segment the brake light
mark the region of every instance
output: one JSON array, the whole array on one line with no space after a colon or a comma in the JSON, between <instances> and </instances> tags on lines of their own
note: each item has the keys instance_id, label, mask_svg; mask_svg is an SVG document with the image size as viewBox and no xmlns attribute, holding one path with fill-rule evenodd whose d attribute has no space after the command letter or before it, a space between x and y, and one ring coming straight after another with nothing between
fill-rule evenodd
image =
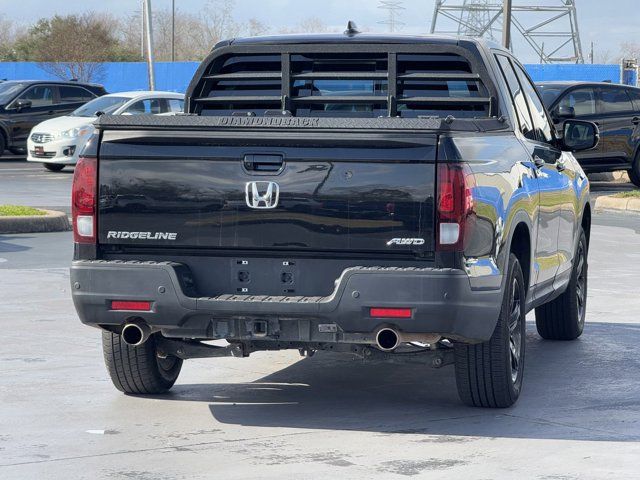
<instances>
[{"instance_id":1,"label":"brake light","mask_svg":"<svg viewBox=\"0 0 640 480\"><path fill-rule=\"evenodd\" d=\"M475 185L473 174L467 164L444 163L438 165L438 186L437 219L436 225L437 251L460 251L464 250L465 233L468 233L468 217L472 214L474 209L473 194L472 190Z\"/></svg>"},{"instance_id":2,"label":"brake light","mask_svg":"<svg viewBox=\"0 0 640 480\"><path fill-rule=\"evenodd\" d=\"M97 185L97 162L96 158L81 157L78 162L75 168L72 187L72 213L74 236L74 241L78 243L88 243L92 244L96 243L96 207Z\"/></svg>"},{"instance_id":3,"label":"brake light","mask_svg":"<svg viewBox=\"0 0 640 480\"><path fill-rule=\"evenodd\" d=\"M377 318L411 318L412 312L411 308L393 308L371 307L370 310L370 316Z\"/></svg>"},{"instance_id":4,"label":"brake light","mask_svg":"<svg viewBox=\"0 0 640 480\"><path fill-rule=\"evenodd\" d=\"M111 303L111 310L122 311L151 311L151 302L147 301L132 301L116 300L112 300Z\"/></svg>"}]
</instances>

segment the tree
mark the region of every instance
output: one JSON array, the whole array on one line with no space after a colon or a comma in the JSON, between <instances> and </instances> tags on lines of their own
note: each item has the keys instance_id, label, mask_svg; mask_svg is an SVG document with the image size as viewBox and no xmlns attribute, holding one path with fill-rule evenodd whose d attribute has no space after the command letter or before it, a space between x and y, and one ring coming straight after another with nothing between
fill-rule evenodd
<instances>
[{"instance_id":1,"label":"tree","mask_svg":"<svg viewBox=\"0 0 640 480\"><path fill-rule=\"evenodd\" d=\"M324 33L329 32L329 28L327 26L320 18L311 16L313 17L308 17L299 22L298 24L293 27L289 28L284 28L279 30L280 33L288 34L297 33Z\"/></svg>"},{"instance_id":2,"label":"tree","mask_svg":"<svg viewBox=\"0 0 640 480\"><path fill-rule=\"evenodd\" d=\"M630 42L625 42L621 44L621 51L622 55L620 60L625 59L631 59L640 60L640 43Z\"/></svg>"},{"instance_id":3,"label":"tree","mask_svg":"<svg viewBox=\"0 0 640 480\"><path fill-rule=\"evenodd\" d=\"M27 34L18 39L15 49L20 59L38 62L43 70L61 79L77 79L81 81L99 81L104 74L104 66L101 62L116 61L129 61L136 58L135 53L123 48L115 33L115 19L107 15L101 15L90 12L82 15L55 16L49 19L41 19L28 30Z\"/></svg>"},{"instance_id":4,"label":"tree","mask_svg":"<svg viewBox=\"0 0 640 480\"><path fill-rule=\"evenodd\" d=\"M247 32L251 35L265 34L267 27L256 19L251 19L247 25L241 25L233 19L234 0L209 0L198 14L187 13L177 9L175 13L175 43L176 59L181 61L190 60L201 61L210 51L213 46L221 40L238 36ZM172 12L168 9L158 9L153 11L154 47L154 53L156 61L167 61L171 59L171 34ZM141 20L139 11L120 20L120 26L117 30L119 38L128 50L135 52L140 56Z\"/></svg>"},{"instance_id":5,"label":"tree","mask_svg":"<svg viewBox=\"0 0 640 480\"><path fill-rule=\"evenodd\" d=\"M17 38L23 34L20 27L16 25L16 23L8 19L3 15L0 15L0 61L13 61L17 60L17 53L15 49L15 45Z\"/></svg>"},{"instance_id":6,"label":"tree","mask_svg":"<svg viewBox=\"0 0 640 480\"><path fill-rule=\"evenodd\" d=\"M262 22L255 18L251 18L248 22L246 29L247 31L247 35L251 37L256 36L264 35L269 32L269 28Z\"/></svg>"}]
</instances>

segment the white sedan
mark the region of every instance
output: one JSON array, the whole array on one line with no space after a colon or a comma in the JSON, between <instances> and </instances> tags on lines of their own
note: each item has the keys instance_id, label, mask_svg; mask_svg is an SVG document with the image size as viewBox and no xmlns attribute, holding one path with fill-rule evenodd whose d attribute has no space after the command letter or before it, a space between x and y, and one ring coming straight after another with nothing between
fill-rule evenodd
<instances>
[{"instance_id":1,"label":"white sedan","mask_svg":"<svg viewBox=\"0 0 640 480\"><path fill-rule=\"evenodd\" d=\"M67 116L59 117L45 121L35 126L30 133L27 144L28 154L27 161L44 163L45 168L52 171L61 171L65 165L75 165L82 148L94 131L93 122L100 114L121 115L135 115L146 114L169 115L183 111L184 101L184 95L172 92L150 91L131 91L104 95L87 103Z\"/></svg>"}]
</instances>

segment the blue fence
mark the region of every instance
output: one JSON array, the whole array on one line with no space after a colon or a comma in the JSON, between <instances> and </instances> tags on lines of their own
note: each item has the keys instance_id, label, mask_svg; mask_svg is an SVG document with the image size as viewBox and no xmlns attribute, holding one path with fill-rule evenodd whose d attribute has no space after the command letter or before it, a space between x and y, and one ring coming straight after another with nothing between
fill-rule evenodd
<instances>
[{"instance_id":1,"label":"blue fence","mask_svg":"<svg viewBox=\"0 0 640 480\"><path fill-rule=\"evenodd\" d=\"M96 83L102 83L109 92L117 92L133 90L144 90L148 88L147 65L143 62L114 62L101 64L100 78L96 78ZM157 62L155 66L156 82L156 89L168 91L184 92L192 78L199 64L198 62ZM44 71L36 62L0 62L0 79L17 79L56 80L56 77Z\"/></svg>"},{"instance_id":2,"label":"blue fence","mask_svg":"<svg viewBox=\"0 0 640 480\"><path fill-rule=\"evenodd\" d=\"M582 81L619 83L621 76L621 65L587 64L530 64L525 66L534 81Z\"/></svg>"},{"instance_id":3,"label":"blue fence","mask_svg":"<svg viewBox=\"0 0 640 480\"><path fill-rule=\"evenodd\" d=\"M551 64L547 65L535 64L525 65L534 81L570 80L589 81L608 81L614 83L620 82L622 68L618 65L601 65ZM146 89L148 84L146 64L142 62L134 63L103 63L102 75L98 82L104 84L109 92ZM158 62L155 67L156 77L156 89L163 90L181 92L185 91L198 65L198 62ZM52 80L56 78L44 71L37 63L27 62L0 62L0 79L37 79ZM635 84L635 75L625 75L625 82Z\"/></svg>"}]
</instances>

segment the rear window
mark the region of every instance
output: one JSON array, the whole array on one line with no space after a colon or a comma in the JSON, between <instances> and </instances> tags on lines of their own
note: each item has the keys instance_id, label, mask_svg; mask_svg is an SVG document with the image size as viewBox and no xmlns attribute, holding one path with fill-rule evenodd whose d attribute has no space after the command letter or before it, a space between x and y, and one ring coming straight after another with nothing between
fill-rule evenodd
<instances>
[{"instance_id":1,"label":"rear window","mask_svg":"<svg viewBox=\"0 0 640 480\"><path fill-rule=\"evenodd\" d=\"M425 53L350 52L346 53L238 54L215 58L195 90L192 111L202 115L273 115L283 110L292 116L335 117L444 117L452 115L458 118L481 118L490 116L491 100L489 93L478 72L474 72L471 63L462 55L455 53Z\"/></svg>"},{"instance_id":2,"label":"rear window","mask_svg":"<svg viewBox=\"0 0 640 480\"><path fill-rule=\"evenodd\" d=\"M69 86L63 86L59 86L59 91L60 99L61 103L77 103L86 102L96 97L95 95L87 90L81 87Z\"/></svg>"},{"instance_id":3,"label":"rear window","mask_svg":"<svg viewBox=\"0 0 640 480\"><path fill-rule=\"evenodd\" d=\"M603 113L608 113L629 112L633 110L633 106L628 95L626 90L621 88L603 88L601 92L601 97L603 108Z\"/></svg>"}]
</instances>

